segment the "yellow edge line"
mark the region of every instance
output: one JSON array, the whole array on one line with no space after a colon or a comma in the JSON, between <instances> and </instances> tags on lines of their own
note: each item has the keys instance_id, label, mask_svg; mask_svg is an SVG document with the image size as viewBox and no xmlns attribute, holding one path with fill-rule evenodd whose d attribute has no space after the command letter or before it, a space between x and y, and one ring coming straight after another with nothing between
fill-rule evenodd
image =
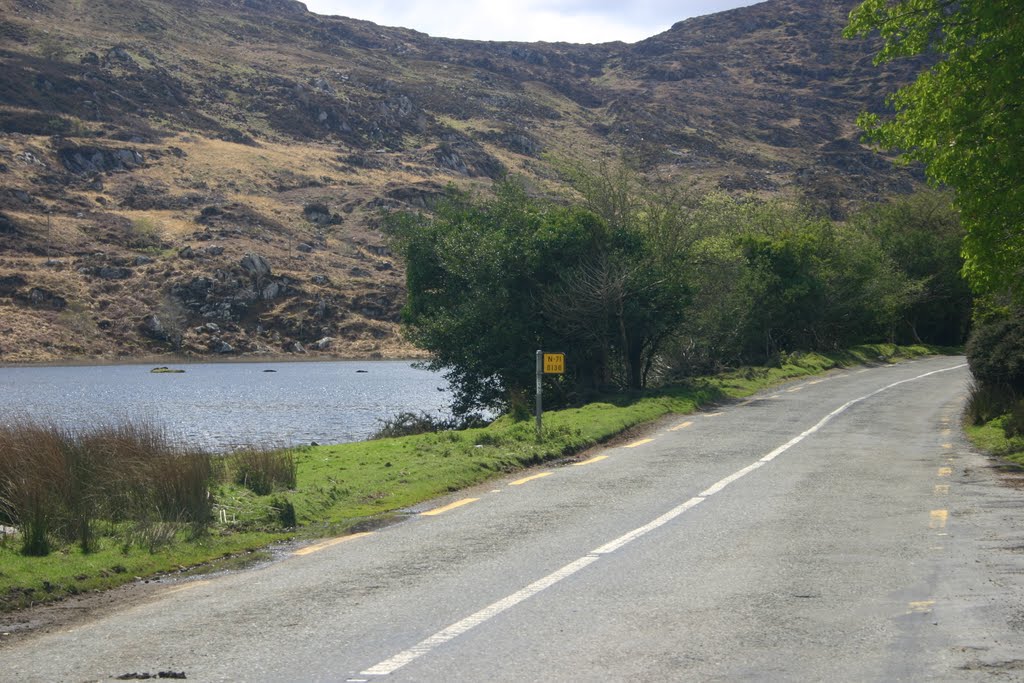
<instances>
[{"instance_id":1,"label":"yellow edge line","mask_svg":"<svg viewBox=\"0 0 1024 683\"><path fill-rule=\"evenodd\" d=\"M211 580L206 579L189 582L185 584L169 588L165 593L170 594L202 586L211 583Z\"/></svg>"},{"instance_id":2,"label":"yellow edge line","mask_svg":"<svg viewBox=\"0 0 1024 683\"><path fill-rule=\"evenodd\" d=\"M687 421L679 424L669 429L669 431L675 431L689 427L694 423L691 421Z\"/></svg>"},{"instance_id":3,"label":"yellow edge line","mask_svg":"<svg viewBox=\"0 0 1024 683\"><path fill-rule=\"evenodd\" d=\"M574 462L574 466L581 466L591 464L608 458L610 456L604 455L599 455L587 460L575 463Z\"/></svg>"},{"instance_id":4,"label":"yellow edge line","mask_svg":"<svg viewBox=\"0 0 1024 683\"><path fill-rule=\"evenodd\" d=\"M371 535L374 532L362 532L336 538L302 548L292 553L293 556L301 556L308 555L338 544Z\"/></svg>"},{"instance_id":5,"label":"yellow edge line","mask_svg":"<svg viewBox=\"0 0 1024 683\"><path fill-rule=\"evenodd\" d=\"M915 613L927 613L932 611L935 601L931 600L926 600L924 601L916 601L908 603L908 607L909 609L908 614Z\"/></svg>"},{"instance_id":6,"label":"yellow edge line","mask_svg":"<svg viewBox=\"0 0 1024 683\"><path fill-rule=\"evenodd\" d=\"M514 481L509 483L510 486L518 486L534 480L548 476L552 474L552 472L543 472L525 478Z\"/></svg>"},{"instance_id":7,"label":"yellow edge line","mask_svg":"<svg viewBox=\"0 0 1024 683\"><path fill-rule=\"evenodd\" d=\"M714 413L710 413L703 415L706 417L715 417L724 414L723 412L716 412Z\"/></svg>"},{"instance_id":8,"label":"yellow edge line","mask_svg":"<svg viewBox=\"0 0 1024 683\"><path fill-rule=\"evenodd\" d=\"M436 508L419 514L422 516L435 516L465 505L478 501L480 498L466 498L452 503L442 507Z\"/></svg>"},{"instance_id":9,"label":"yellow edge line","mask_svg":"<svg viewBox=\"0 0 1024 683\"><path fill-rule=\"evenodd\" d=\"M937 475L941 477L946 477L951 476L952 472L952 468L948 467L940 467L938 470Z\"/></svg>"},{"instance_id":10,"label":"yellow edge line","mask_svg":"<svg viewBox=\"0 0 1024 683\"><path fill-rule=\"evenodd\" d=\"M940 510L932 510L930 514L930 522L929 527L934 529L937 528L943 528L946 526L948 515L948 511L944 509Z\"/></svg>"},{"instance_id":11,"label":"yellow edge line","mask_svg":"<svg viewBox=\"0 0 1024 683\"><path fill-rule=\"evenodd\" d=\"M654 438L645 438L647 439L642 439L629 444L623 447L628 448L633 448L654 441Z\"/></svg>"}]
</instances>

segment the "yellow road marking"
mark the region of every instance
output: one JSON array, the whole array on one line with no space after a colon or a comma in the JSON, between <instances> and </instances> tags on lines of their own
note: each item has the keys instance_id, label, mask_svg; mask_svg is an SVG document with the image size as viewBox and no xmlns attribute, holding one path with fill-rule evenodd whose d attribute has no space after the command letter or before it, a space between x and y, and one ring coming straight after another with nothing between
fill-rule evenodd
<instances>
[{"instance_id":1,"label":"yellow road marking","mask_svg":"<svg viewBox=\"0 0 1024 683\"><path fill-rule=\"evenodd\" d=\"M713 413L709 413L704 416L706 417L714 417L719 416L723 414L723 412L717 412Z\"/></svg>"},{"instance_id":2,"label":"yellow road marking","mask_svg":"<svg viewBox=\"0 0 1024 683\"><path fill-rule=\"evenodd\" d=\"M654 438L645 438L647 439L642 439L629 444L623 447L628 448L632 448L654 441Z\"/></svg>"},{"instance_id":3,"label":"yellow road marking","mask_svg":"<svg viewBox=\"0 0 1024 683\"><path fill-rule=\"evenodd\" d=\"M953 444L951 443L946 443L942 444L942 446L943 449L951 449L953 448Z\"/></svg>"},{"instance_id":4,"label":"yellow road marking","mask_svg":"<svg viewBox=\"0 0 1024 683\"><path fill-rule=\"evenodd\" d=\"M200 580L194 581L167 589L165 592L168 594L179 592L201 586L211 583L211 580Z\"/></svg>"},{"instance_id":5,"label":"yellow road marking","mask_svg":"<svg viewBox=\"0 0 1024 683\"><path fill-rule=\"evenodd\" d=\"M937 475L941 477L947 477L951 476L952 472L952 467L940 467L938 470Z\"/></svg>"},{"instance_id":6,"label":"yellow road marking","mask_svg":"<svg viewBox=\"0 0 1024 683\"><path fill-rule=\"evenodd\" d=\"M939 484L934 486L934 495L945 495L949 493L950 486L948 484L942 485L944 484Z\"/></svg>"},{"instance_id":7,"label":"yellow road marking","mask_svg":"<svg viewBox=\"0 0 1024 683\"><path fill-rule=\"evenodd\" d=\"M509 483L510 486L518 486L534 480L542 478L548 476L552 474L552 472L543 472L525 478L514 481Z\"/></svg>"},{"instance_id":8,"label":"yellow road marking","mask_svg":"<svg viewBox=\"0 0 1024 683\"><path fill-rule=\"evenodd\" d=\"M606 455L599 455L584 461L574 463L574 466L581 466L590 464L601 461L610 457Z\"/></svg>"},{"instance_id":9,"label":"yellow road marking","mask_svg":"<svg viewBox=\"0 0 1024 683\"><path fill-rule=\"evenodd\" d=\"M800 391L806 387L802 385L787 390L786 389L787 393L792 393Z\"/></svg>"},{"instance_id":10,"label":"yellow road marking","mask_svg":"<svg viewBox=\"0 0 1024 683\"><path fill-rule=\"evenodd\" d=\"M822 379L819 379L817 380L811 381L806 384L810 385L816 385L826 380Z\"/></svg>"},{"instance_id":11,"label":"yellow road marking","mask_svg":"<svg viewBox=\"0 0 1024 683\"><path fill-rule=\"evenodd\" d=\"M346 536L335 538L302 548L293 552L293 556L301 556L308 555L338 544L370 535L374 532L361 532Z\"/></svg>"},{"instance_id":12,"label":"yellow road marking","mask_svg":"<svg viewBox=\"0 0 1024 683\"><path fill-rule=\"evenodd\" d=\"M693 425L693 421L685 421L669 429L669 431L675 431L689 427Z\"/></svg>"},{"instance_id":13,"label":"yellow road marking","mask_svg":"<svg viewBox=\"0 0 1024 683\"><path fill-rule=\"evenodd\" d=\"M927 613L932 611L931 609L935 602L934 600L927 600L925 601L913 601L908 604L909 609L908 614L915 613Z\"/></svg>"},{"instance_id":14,"label":"yellow road marking","mask_svg":"<svg viewBox=\"0 0 1024 683\"><path fill-rule=\"evenodd\" d=\"M945 428L940 431L941 436L948 436L951 434L952 430L949 428Z\"/></svg>"},{"instance_id":15,"label":"yellow road marking","mask_svg":"<svg viewBox=\"0 0 1024 683\"><path fill-rule=\"evenodd\" d=\"M466 498L435 509L420 513L421 516L434 516L439 515L459 507L478 501L480 498Z\"/></svg>"},{"instance_id":16,"label":"yellow road marking","mask_svg":"<svg viewBox=\"0 0 1024 683\"><path fill-rule=\"evenodd\" d=\"M944 509L940 510L932 510L930 514L930 521L929 528L936 529L945 528L948 517L948 511Z\"/></svg>"}]
</instances>

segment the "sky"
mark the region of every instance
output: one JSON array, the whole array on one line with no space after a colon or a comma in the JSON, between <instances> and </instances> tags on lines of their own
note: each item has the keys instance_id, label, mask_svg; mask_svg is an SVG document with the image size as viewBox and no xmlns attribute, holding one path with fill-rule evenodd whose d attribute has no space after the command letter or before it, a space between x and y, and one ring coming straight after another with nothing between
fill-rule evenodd
<instances>
[{"instance_id":1,"label":"sky","mask_svg":"<svg viewBox=\"0 0 1024 683\"><path fill-rule=\"evenodd\" d=\"M449 0L303 0L310 11L323 15L337 15L366 20L385 26L410 28L437 37L460 38L476 40L545 41L552 42L595 43L616 41L636 42L665 31L680 20L753 4L755 0Z\"/></svg>"}]
</instances>

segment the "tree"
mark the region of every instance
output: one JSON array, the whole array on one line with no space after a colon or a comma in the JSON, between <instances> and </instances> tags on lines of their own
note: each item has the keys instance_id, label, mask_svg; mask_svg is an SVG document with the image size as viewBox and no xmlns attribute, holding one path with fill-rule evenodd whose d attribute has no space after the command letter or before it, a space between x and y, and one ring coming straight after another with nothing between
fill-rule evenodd
<instances>
[{"instance_id":1,"label":"tree","mask_svg":"<svg viewBox=\"0 0 1024 683\"><path fill-rule=\"evenodd\" d=\"M884 120L876 114L863 113L858 120L870 139L887 148L901 150L904 159L923 162L930 181L954 187L966 234L963 242L964 274L977 292L1007 292L1024 299L1024 73L1024 13L1018 0L866 0L852 11L844 35L851 38L879 32L884 43L874 62L880 63L915 55L938 55L935 65L919 74L917 80L887 98L896 115Z\"/></svg>"},{"instance_id":2,"label":"tree","mask_svg":"<svg viewBox=\"0 0 1024 683\"><path fill-rule=\"evenodd\" d=\"M901 342L941 344L953 346L965 343L971 320L973 300L968 285L960 274L964 264L960 249L964 234L959 215L947 194L927 191L863 209L852 217L852 222L874 237L899 270L918 286L918 292L902 310L896 338Z\"/></svg>"},{"instance_id":3,"label":"tree","mask_svg":"<svg viewBox=\"0 0 1024 683\"><path fill-rule=\"evenodd\" d=\"M654 354L681 317L686 301L678 272L636 224L612 226L588 209L531 199L520 184L512 180L498 184L493 199L482 200L456 192L437 205L433 216L399 212L388 217L387 228L406 265L407 303L403 310L404 332L414 344L432 353L431 368L445 372L455 395L454 411L464 414L478 408L507 410L522 402L534 381L533 351L542 348L567 352L571 373L552 387L554 397L586 394L615 380L623 387L642 388Z\"/></svg>"}]
</instances>

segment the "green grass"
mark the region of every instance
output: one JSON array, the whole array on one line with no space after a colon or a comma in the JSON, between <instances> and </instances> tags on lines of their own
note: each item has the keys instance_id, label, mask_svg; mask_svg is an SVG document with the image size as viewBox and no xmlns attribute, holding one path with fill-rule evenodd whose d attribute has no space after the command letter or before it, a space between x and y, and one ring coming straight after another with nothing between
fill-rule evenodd
<instances>
[{"instance_id":1,"label":"green grass","mask_svg":"<svg viewBox=\"0 0 1024 683\"><path fill-rule=\"evenodd\" d=\"M42 558L23 557L12 538L0 545L0 611L85 591L109 588L145 576L171 571L247 551L287 537L312 537L342 534L366 522L385 519L406 508L516 470L576 453L606 441L631 428L673 413L686 414L714 401L748 396L769 386L848 365L916 357L936 352L928 348L870 344L838 354L800 354L783 359L781 367L745 369L641 394L618 395L582 407L544 413L544 438L536 440L533 421L514 422L505 417L484 428L298 449L293 453L297 470L295 488L260 496L229 478L212 487L217 522L210 537L190 542L182 538L151 553L137 546L128 548L107 537L101 537L99 551L87 555L69 547ZM299 528L282 530L279 510L287 503L293 505Z\"/></svg>"},{"instance_id":2,"label":"green grass","mask_svg":"<svg viewBox=\"0 0 1024 683\"><path fill-rule=\"evenodd\" d=\"M124 548L113 539L103 538L97 552L85 553L73 545L44 557L29 557L20 554L12 542L0 544L0 613L90 591L103 590L119 586L141 577L148 577L171 572L184 574L237 565L240 558L251 561L253 553L270 544L288 537L280 533L249 533L210 537L197 541L187 541L182 534L176 542L152 552L138 547Z\"/></svg>"},{"instance_id":3,"label":"green grass","mask_svg":"<svg viewBox=\"0 0 1024 683\"><path fill-rule=\"evenodd\" d=\"M1003 425L1008 416L1004 415L985 424L976 426L965 425L964 429L967 436L974 446L993 455L1005 458L1016 463L1024 464L1024 437L1018 436L1007 438L1004 432Z\"/></svg>"}]
</instances>

